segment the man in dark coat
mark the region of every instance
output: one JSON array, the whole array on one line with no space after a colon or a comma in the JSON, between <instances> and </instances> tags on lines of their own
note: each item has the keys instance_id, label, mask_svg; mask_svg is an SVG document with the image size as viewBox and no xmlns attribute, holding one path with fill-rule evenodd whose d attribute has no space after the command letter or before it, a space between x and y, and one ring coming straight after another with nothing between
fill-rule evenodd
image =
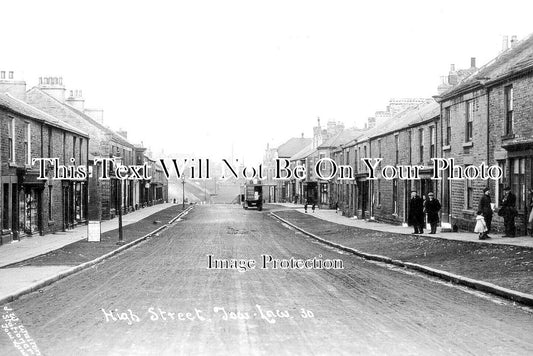
<instances>
[{"instance_id":1,"label":"man in dark coat","mask_svg":"<svg viewBox=\"0 0 533 356\"><path fill-rule=\"evenodd\" d=\"M411 197L409 205L408 224L409 226L413 226L414 230L413 234L423 234L424 214L424 203L423 199L419 196L416 191L411 191Z\"/></svg>"},{"instance_id":2,"label":"man in dark coat","mask_svg":"<svg viewBox=\"0 0 533 356\"><path fill-rule=\"evenodd\" d=\"M493 215L493 209L492 211L490 192L489 188L483 188L483 195L480 200L478 206L478 211L482 211L481 212L484 218L486 224L487 230L479 239L487 239L491 237L487 235L489 234L491 227L491 223Z\"/></svg>"},{"instance_id":3,"label":"man in dark coat","mask_svg":"<svg viewBox=\"0 0 533 356\"><path fill-rule=\"evenodd\" d=\"M511 191L510 187L506 187L504 190L504 197L502 201L501 208L502 211L500 215L504 217L505 235L502 237L515 237L516 229L514 219L517 214L516 205L516 197Z\"/></svg>"},{"instance_id":4,"label":"man in dark coat","mask_svg":"<svg viewBox=\"0 0 533 356\"><path fill-rule=\"evenodd\" d=\"M431 228L430 234L436 234L437 225L439 221L439 217L438 213L441 209L441 205L439 201L434 198L434 192L430 192L428 195L428 199L425 203L425 211L427 215L427 219L430 224Z\"/></svg>"}]
</instances>

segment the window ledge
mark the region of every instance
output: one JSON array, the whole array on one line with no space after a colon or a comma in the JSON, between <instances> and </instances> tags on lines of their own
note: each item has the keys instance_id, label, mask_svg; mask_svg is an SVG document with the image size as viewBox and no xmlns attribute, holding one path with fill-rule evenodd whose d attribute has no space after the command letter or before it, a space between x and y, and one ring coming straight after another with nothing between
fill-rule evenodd
<instances>
[{"instance_id":1,"label":"window ledge","mask_svg":"<svg viewBox=\"0 0 533 356\"><path fill-rule=\"evenodd\" d=\"M446 145L441 148L443 149L441 150L446 151L451 149L451 145Z\"/></svg>"},{"instance_id":2,"label":"window ledge","mask_svg":"<svg viewBox=\"0 0 533 356\"><path fill-rule=\"evenodd\" d=\"M463 214L468 215L474 215L475 213L475 211L470 209L463 209L462 212Z\"/></svg>"},{"instance_id":3,"label":"window ledge","mask_svg":"<svg viewBox=\"0 0 533 356\"><path fill-rule=\"evenodd\" d=\"M470 142L465 142L462 144L463 148L470 147L474 146L473 145L473 141L468 141Z\"/></svg>"},{"instance_id":4,"label":"window ledge","mask_svg":"<svg viewBox=\"0 0 533 356\"><path fill-rule=\"evenodd\" d=\"M48 222L48 226L52 226L55 225L55 221L53 220L49 220Z\"/></svg>"},{"instance_id":5,"label":"window ledge","mask_svg":"<svg viewBox=\"0 0 533 356\"><path fill-rule=\"evenodd\" d=\"M514 134L507 134L509 135L505 135L501 136L501 139L504 140L514 139L517 136Z\"/></svg>"}]
</instances>

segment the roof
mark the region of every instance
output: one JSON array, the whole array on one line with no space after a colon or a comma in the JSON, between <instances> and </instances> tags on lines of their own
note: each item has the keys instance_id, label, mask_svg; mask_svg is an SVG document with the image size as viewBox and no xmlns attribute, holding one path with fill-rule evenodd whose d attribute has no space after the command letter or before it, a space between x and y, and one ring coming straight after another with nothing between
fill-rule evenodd
<instances>
[{"instance_id":1,"label":"roof","mask_svg":"<svg viewBox=\"0 0 533 356\"><path fill-rule=\"evenodd\" d=\"M514 47L501 53L491 61L482 67L475 73L453 88L439 96L444 99L458 95L464 91L488 84L493 84L506 77L525 70L533 69L533 34L518 42Z\"/></svg>"},{"instance_id":2,"label":"roof","mask_svg":"<svg viewBox=\"0 0 533 356\"><path fill-rule=\"evenodd\" d=\"M312 143L311 143L305 147L301 150L290 157L290 160L293 161L304 159L306 158L314 152L317 150L314 148Z\"/></svg>"},{"instance_id":3,"label":"roof","mask_svg":"<svg viewBox=\"0 0 533 356\"><path fill-rule=\"evenodd\" d=\"M348 128L350 129L345 129L334 135L322 143L318 148L334 148L347 143L352 140L362 135L362 130L353 128Z\"/></svg>"},{"instance_id":4,"label":"roof","mask_svg":"<svg viewBox=\"0 0 533 356\"><path fill-rule=\"evenodd\" d=\"M287 158L291 157L295 154L300 151L312 142L312 138L305 138L301 137L299 138L292 138L287 141L283 144L278 147L277 151L280 158L286 157Z\"/></svg>"},{"instance_id":5,"label":"roof","mask_svg":"<svg viewBox=\"0 0 533 356\"><path fill-rule=\"evenodd\" d=\"M109 128L100 123L81 111L67 104L62 102L56 98L37 87L33 87L30 91L35 90L42 94L47 96L55 101L59 104L71 111L90 123L106 133L111 135L116 142L122 144L120 145L128 146L133 149L135 146L120 135Z\"/></svg>"},{"instance_id":6,"label":"roof","mask_svg":"<svg viewBox=\"0 0 533 356\"><path fill-rule=\"evenodd\" d=\"M28 104L21 100L14 97L7 93L0 93L0 105L14 112L36 120L41 121L49 125L87 137L89 137L88 134L63 121Z\"/></svg>"}]
</instances>

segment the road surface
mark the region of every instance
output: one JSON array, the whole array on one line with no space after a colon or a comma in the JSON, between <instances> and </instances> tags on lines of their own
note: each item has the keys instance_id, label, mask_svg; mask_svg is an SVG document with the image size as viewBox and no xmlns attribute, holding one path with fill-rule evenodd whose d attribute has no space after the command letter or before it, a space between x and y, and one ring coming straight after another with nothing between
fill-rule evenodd
<instances>
[{"instance_id":1,"label":"road surface","mask_svg":"<svg viewBox=\"0 0 533 356\"><path fill-rule=\"evenodd\" d=\"M287 354L442 355L482 354L487 355L533 355L533 314L531 310L449 285L415 274L373 263L322 245L288 228L270 217L267 210L261 212L228 205L199 206L163 233L111 259L4 306L3 317L24 328L27 345L46 355L125 355L238 354L244 355ZM343 269L302 268L303 262L291 269L274 269L272 262L262 268L262 254L277 259L341 261ZM0 355L21 355L16 347L17 335L11 341L5 329L0 340ZM226 260L228 268L208 268L209 255L220 262ZM251 267L245 271L230 267L229 259L243 260L241 267Z\"/></svg>"}]
</instances>

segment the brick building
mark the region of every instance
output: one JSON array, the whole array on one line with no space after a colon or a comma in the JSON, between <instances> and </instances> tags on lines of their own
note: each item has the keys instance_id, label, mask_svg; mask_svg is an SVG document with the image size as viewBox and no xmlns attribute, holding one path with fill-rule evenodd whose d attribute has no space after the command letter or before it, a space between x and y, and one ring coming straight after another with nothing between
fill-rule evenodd
<instances>
[{"instance_id":1,"label":"brick building","mask_svg":"<svg viewBox=\"0 0 533 356\"><path fill-rule=\"evenodd\" d=\"M51 179L52 170L47 168L47 180L39 180L39 165L32 165L32 158L58 158L61 165L72 165L71 158L76 159L76 165L87 165L89 138L88 134L60 120L25 103L25 82L15 80L13 76L0 81L0 194L1 198L0 213L1 239L3 243L29 235L49 233L68 229L85 221L87 217L87 180L78 181L55 179Z\"/></svg>"}]
</instances>

